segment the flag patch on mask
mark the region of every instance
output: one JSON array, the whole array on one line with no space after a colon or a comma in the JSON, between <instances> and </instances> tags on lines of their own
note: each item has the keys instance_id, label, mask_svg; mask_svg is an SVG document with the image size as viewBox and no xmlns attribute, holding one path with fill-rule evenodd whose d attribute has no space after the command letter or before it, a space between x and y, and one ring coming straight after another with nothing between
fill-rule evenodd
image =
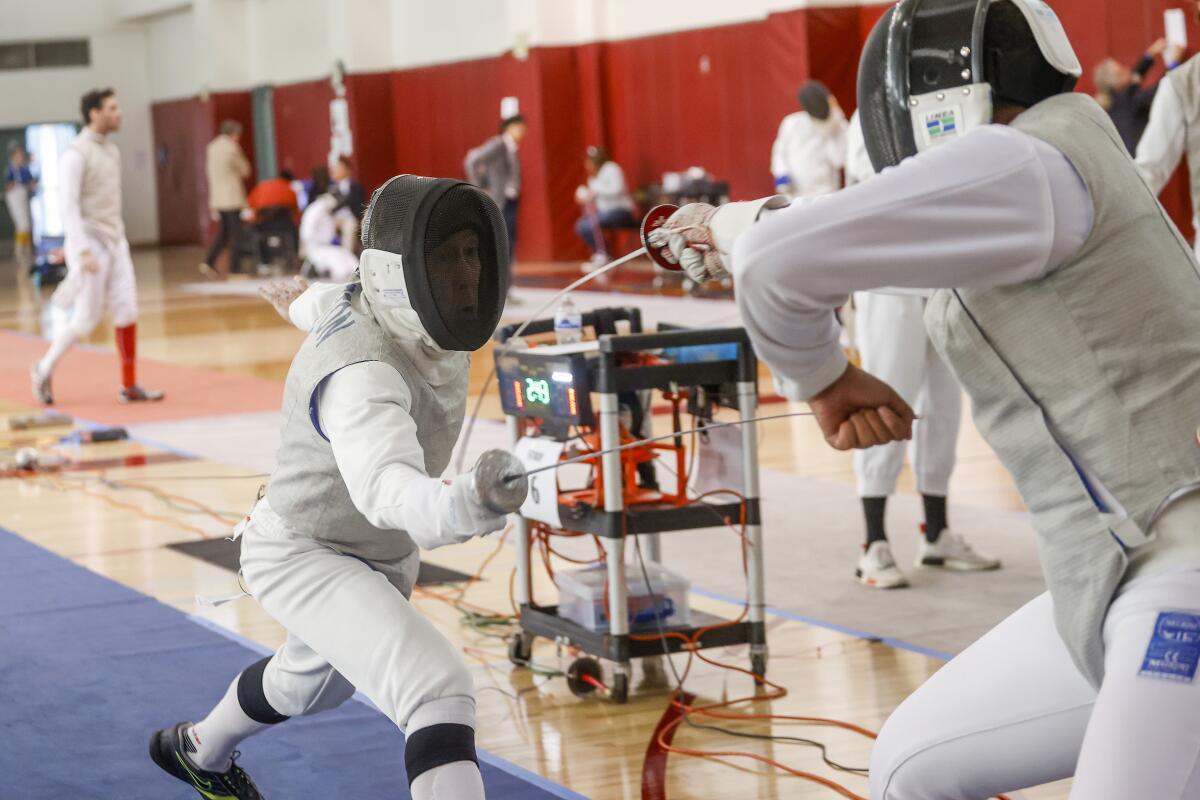
<instances>
[{"instance_id":1,"label":"flag patch on mask","mask_svg":"<svg viewBox=\"0 0 1200 800\"><path fill-rule=\"evenodd\" d=\"M952 136L958 132L958 118L957 109L945 109L932 112L925 117L926 135L931 143L946 137Z\"/></svg>"},{"instance_id":2,"label":"flag patch on mask","mask_svg":"<svg viewBox=\"0 0 1200 800\"><path fill-rule=\"evenodd\" d=\"M1161 612L1157 618L1152 636L1139 675L1187 683L1194 681L1200 657L1200 616L1181 612Z\"/></svg>"}]
</instances>

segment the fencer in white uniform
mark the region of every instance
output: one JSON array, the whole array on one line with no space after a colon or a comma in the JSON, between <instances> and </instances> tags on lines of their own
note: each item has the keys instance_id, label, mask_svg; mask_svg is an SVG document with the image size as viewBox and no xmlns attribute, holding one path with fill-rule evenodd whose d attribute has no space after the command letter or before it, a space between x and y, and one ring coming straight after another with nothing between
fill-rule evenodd
<instances>
[{"instance_id":1,"label":"fencer in white uniform","mask_svg":"<svg viewBox=\"0 0 1200 800\"><path fill-rule=\"evenodd\" d=\"M960 571L978 571L999 568L999 560L974 549L959 532L948 530L947 501L951 474L954 468L962 404L962 390L955 377L928 338L923 319L927 299L918 293L882 292L855 292L855 339L864 369L895 388L923 420L907 448L900 441L854 452L854 467L865 519L866 539L855 573L859 581L872 588L899 588L909 584L891 552L884 519L887 499L895 491L907 449L925 512L915 563L919 567L939 567ZM866 149L858 110L849 122L845 171L847 187L869 180L876 174Z\"/></svg>"},{"instance_id":2,"label":"fencer in white uniform","mask_svg":"<svg viewBox=\"0 0 1200 800\"><path fill-rule=\"evenodd\" d=\"M1154 97L1147 126L1137 146L1136 163L1143 176L1155 193L1161 193L1186 154L1189 170L1190 195L1193 208L1193 227L1200 233L1200 55L1196 55L1180 66L1170 71L1162 80ZM1193 0L1192 5L1198 20L1200 20L1200 0ZM1196 240L1197 253L1200 254L1200 234Z\"/></svg>"},{"instance_id":3,"label":"fencer in white uniform","mask_svg":"<svg viewBox=\"0 0 1200 800\"><path fill-rule=\"evenodd\" d=\"M289 718L338 707L358 689L391 718L407 737L404 757L413 800L477 800L485 795L474 749L474 684L459 652L409 602L422 550L457 543L500 529L525 498L526 481L484 483L486 474L525 474L516 458L503 450L485 453L472 472L442 479L463 422L471 351L485 344L498 322L507 288L507 241L499 208L478 188L451 180L397 176L378 190L364 220L360 283L315 285L289 306L288 318L310 332L288 373L278 465L242 531L241 569L248 592L289 631L287 641L274 655L247 668L231 684L224 698L204 719L159 730L151 740L151 756L165 771L211 796L256 800L261 794L231 755L239 741Z\"/></svg>"},{"instance_id":4,"label":"fencer in white uniform","mask_svg":"<svg viewBox=\"0 0 1200 800\"><path fill-rule=\"evenodd\" d=\"M143 389L136 383L137 303L135 274L122 216L120 152L108 137L121 128L122 112L112 89L90 91L81 101L85 126L60 161L64 230L64 251L68 274L51 299L60 311L69 311L69 318L55 327L51 344L42 359L32 365L30 373L34 396L40 404L54 403L51 381L54 368L72 345L91 334L107 309L112 318L121 367L121 388L117 398L124 403L162 400L162 392Z\"/></svg>"},{"instance_id":5,"label":"fencer in white uniform","mask_svg":"<svg viewBox=\"0 0 1200 800\"><path fill-rule=\"evenodd\" d=\"M867 41L859 77L859 102L876 179L819 201L771 211L776 201L681 208L652 243L669 246L686 269L703 277L732 266L743 316L758 352L797 397L807 398L829 443L842 450L911 438L913 411L891 387L846 363L833 310L849 292L889 286L934 290L924 314L930 335L970 395L976 425L1010 471L1031 514L1049 591L1016 612L935 674L892 714L875 744L869 773L873 800L977 800L1074 775L1072 800L1179 800L1200 797L1200 455L1196 440L1200 389L1200 275L1191 251L1141 178L1107 115L1090 97L1070 92L1082 70L1060 22L1042 0L903 0L887 12Z\"/></svg>"},{"instance_id":6,"label":"fencer in white uniform","mask_svg":"<svg viewBox=\"0 0 1200 800\"><path fill-rule=\"evenodd\" d=\"M772 147L771 166L777 190L792 197L813 197L837 191L841 185L841 172L845 157L847 123L844 113L833 96L823 84L814 80L806 83L797 93L801 109L788 115L782 120Z\"/></svg>"},{"instance_id":7,"label":"fencer in white uniform","mask_svg":"<svg viewBox=\"0 0 1200 800\"><path fill-rule=\"evenodd\" d=\"M358 267L358 261L350 251L334 242L339 232L339 225L335 215L339 200L333 193L324 193L310 201L302 214L299 230L299 236L305 257L320 275L338 283L348 281Z\"/></svg>"}]
</instances>

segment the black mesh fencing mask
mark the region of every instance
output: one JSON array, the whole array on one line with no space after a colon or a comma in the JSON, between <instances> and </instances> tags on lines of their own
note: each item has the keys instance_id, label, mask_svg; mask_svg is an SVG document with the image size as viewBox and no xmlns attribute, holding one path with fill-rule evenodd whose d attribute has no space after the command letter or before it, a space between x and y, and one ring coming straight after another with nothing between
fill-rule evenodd
<instances>
[{"instance_id":1,"label":"black mesh fencing mask","mask_svg":"<svg viewBox=\"0 0 1200 800\"><path fill-rule=\"evenodd\" d=\"M363 287L369 301L380 307L384 314L402 315L411 307L424 330L442 350L474 351L488 341L500 321L508 289L509 262L507 236L500 210L489 196L473 185L453 180L404 175L392 178L375 192L363 221L362 242L364 250ZM369 250L396 255L402 268L367 268Z\"/></svg>"}]
</instances>

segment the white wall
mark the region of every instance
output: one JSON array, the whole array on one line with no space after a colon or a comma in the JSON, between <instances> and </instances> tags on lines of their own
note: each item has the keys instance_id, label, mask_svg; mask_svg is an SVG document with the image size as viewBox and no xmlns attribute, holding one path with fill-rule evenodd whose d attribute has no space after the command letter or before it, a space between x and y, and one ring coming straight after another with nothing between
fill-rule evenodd
<instances>
[{"instance_id":1,"label":"white wall","mask_svg":"<svg viewBox=\"0 0 1200 800\"><path fill-rule=\"evenodd\" d=\"M146 25L151 100L157 101L186 98L195 95L201 83L196 57L196 21L194 12L188 8L183 10L151 18Z\"/></svg>"},{"instance_id":2,"label":"white wall","mask_svg":"<svg viewBox=\"0 0 1200 800\"><path fill-rule=\"evenodd\" d=\"M116 88L124 113L123 129L113 139L121 149L123 162L122 179L124 213L129 239L134 242L154 242L158 231L150 106L151 101L146 34L141 26L111 28L98 32L85 26L105 24L91 17L82 28L67 13L60 28L49 18L36 19L29 13L16 34L7 25L0 34L1 39L89 35L92 65L85 68L38 69L0 72L0 127L15 127L44 122L80 121L79 100L91 88L110 86ZM27 4L43 8L48 14L67 12L65 6L80 7L91 3L65 3L49 0L38 4Z\"/></svg>"}]
</instances>

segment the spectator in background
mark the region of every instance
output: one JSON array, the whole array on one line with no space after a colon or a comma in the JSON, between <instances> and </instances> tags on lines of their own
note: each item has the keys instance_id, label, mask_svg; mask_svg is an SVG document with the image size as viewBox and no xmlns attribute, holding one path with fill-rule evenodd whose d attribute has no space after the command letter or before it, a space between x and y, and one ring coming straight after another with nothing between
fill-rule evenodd
<instances>
[{"instance_id":1,"label":"spectator in background","mask_svg":"<svg viewBox=\"0 0 1200 800\"><path fill-rule=\"evenodd\" d=\"M260 181L249 194L246 200L246 206L252 212L251 221L260 222L273 211L289 216L294 222L298 223L300 216L299 208L296 194L292 187L294 176L289 170L283 170L278 177Z\"/></svg>"},{"instance_id":2,"label":"spectator in background","mask_svg":"<svg viewBox=\"0 0 1200 800\"><path fill-rule=\"evenodd\" d=\"M206 172L208 184L209 204L213 219L219 222L218 234L212 243L204 260L199 266L200 273L208 277L218 277L220 273L215 268L215 261L225 248L229 247L229 273L240 272L241 221L240 214L246 203L245 181L251 173L251 166L240 145L242 125L234 120L226 120L221 123L220 132L208 146L206 154Z\"/></svg>"},{"instance_id":3,"label":"spectator in background","mask_svg":"<svg viewBox=\"0 0 1200 800\"><path fill-rule=\"evenodd\" d=\"M300 240L306 261L319 277L326 277L335 282L347 282L358 267L358 260L351 252L337 244L338 226L335 213L342 200L330 189L327 179L323 184L315 180L310 196L312 198L302 214L299 231Z\"/></svg>"},{"instance_id":4,"label":"spectator in background","mask_svg":"<svg viewBox=\"0 0 1200 800\"><path fill-rule=\"evenodd\" d=\"M1109 114L1129 152L1133 155L1148 123L1151 107L1159 84L1145 86L1145 79L1158 57L1166 52L1165 60L1168 71L1178 66L1183 51L1176 46L1167 51L1166 39L1159 39L1150 46L1132 70L1115 59L1109 58L1099 64L1093 74L1097 90L1096 99Z\"/></svg>"},{"instance_id":5,"label":"spectator in background","mask_svg":"<svg viewBox=\"0 0 1200 800\"><path fill-rule=\"evenodd\" d=\"M30 266L33 260L31 198L36 190L37 182L29 167L29 157L24 148L15 144L9 151L9 162L5 171L5 197L6 205L13 222L15 233L15 254L19 265L24 268Z\"/></svg>"},{"instance_id":6,"label":"spectator in background","mask_svg":"<svg viewBox=\"0 0 1200 800\"><path fill-rule=\"evenodd\" d=\"M840 172L844 165L846 146L847 120L836 100L822 82L813 80L804 84L799 91L798 98L801 110L788 115L783 120L772 148L771 168L778 191L793 197L812 197L837 191L841 186Z\"/></svg>"},{"instance_id":7,"label":"spectator in background","mask_svg":"<svg viewBox=\"0 0 1200 800\"><path fill-rule=\"evenodd\" d=\"M359 225L365 211L366 199L363 187L352 175L352 164L348 156L340 155L334 162L331 172L332 183L340 202L336 215L342 246L349 252L355 252L358 236Z\"/></svg>"},{"instance_id":8,"label":"spectator in background","mask_svg":"<svg viewBox=\"0 0 1200 800\"><path fill-rule=\"evenodd\" d=\"M1176 69L1171 70L1163 80L1164 90L1157 93L1152 104L1149 122L1136 151L1136 165L1153 192L1160 193L1178 166L1185 153L1188 159L1194 229L1200 232L1200 56L1195 56ZM1194 0L1193 5L1197 20L1200 20L1200 0Z\"/></svg>"},{"instance_id":9,"label":"spectator in background","mask_svg":"<svg viewBox=\"0 0 1200 800\"><path fill-rule=\"evenodd\" d=\"M521 189L521 168L519 156L519 146L527 131L526 119L519 114L502 120L499 133L469 152L466 157L464 167L467 180L483 188L502 210L509 241L510 259L510 269L515 257L517 234L517 220Z\"/></svg>"},{"instance_id":10,"label":"spectator in background","mask_svg":"<svg viewBox=\"0 0 1200 800\"><path fill-rule=\"evenodd\" d=\"M609 261L602 230L619 228L636 227L633 202L627 188L622 168L609 158L604 148L593 146L587 149L584 165L588 176L586 185L579 186L576 191L576 200L583 208L583 215L575 225L576 232L592 252L591 259L583 265L583 270L588 273Z\"/></svg>"}]
</instances>

